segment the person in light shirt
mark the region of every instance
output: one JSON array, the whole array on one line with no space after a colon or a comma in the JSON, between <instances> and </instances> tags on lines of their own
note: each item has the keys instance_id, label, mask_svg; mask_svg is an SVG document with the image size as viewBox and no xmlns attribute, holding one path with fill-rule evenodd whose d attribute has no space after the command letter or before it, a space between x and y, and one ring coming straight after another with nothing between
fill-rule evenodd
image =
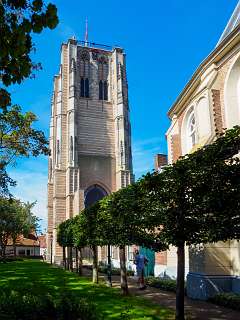
<instances>
[{"instance_id":1,"label":"person in light shirt","mask_svg":"<svg viewBox=\"0 0 240 320\"><path fill-rule=\"evenodd\" d=\"M144 255L139 253L139 250L135 250L135 255L134 264L136 265L136 269L138 278L138 281L139 289L142 290L146 288L144 277L144 268L148 261L148 260Z\"/></svg>"}]
</instances>

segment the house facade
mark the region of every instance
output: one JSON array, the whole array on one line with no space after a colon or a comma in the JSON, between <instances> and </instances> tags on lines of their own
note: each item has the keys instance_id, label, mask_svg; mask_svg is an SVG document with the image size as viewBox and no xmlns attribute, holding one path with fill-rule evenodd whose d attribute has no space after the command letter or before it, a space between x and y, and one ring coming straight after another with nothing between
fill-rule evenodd
<instances>
[{"instance_id":1,"label":"house facade","mask_svg":"<svg viewBox=\"0 0 240 320\"><path fill-rule=\"evenodd\" d=\"M16 256L38 257L40 257L40 243L38 237L34 234L29 234L28 238L26 238L22 235L18 236L17 240L15 244ZM14 249L13 242L11 238L9 238L8 243L6 247L6 256L10 256L14 255Z\"/></svg>"},{"instance_id":2,"label":"house facade","mask_svg":"<svg viewBox=\"0 0 240 320\"><path fill-rule=\"evenodd\" d=\"M172 122L167 132L168 156L169 163L173 163L182 155L190 153L207 144L211 143L224 128L231 128L235 125L240 125L240 3L239 1L222 35L214 49L199 66L167 114ZM189 272L187 277L188 283L188 295L193 298L206 299L219 291L231 291L240 293L240 244L236 240L201 246L197 248L189 248L188 252L189 258L187 265ZM172 255L176 265L176 256L173 248L169 254ZM171 270L171 265L167 265L166 270Z\"/></svg>"}]
</instances>

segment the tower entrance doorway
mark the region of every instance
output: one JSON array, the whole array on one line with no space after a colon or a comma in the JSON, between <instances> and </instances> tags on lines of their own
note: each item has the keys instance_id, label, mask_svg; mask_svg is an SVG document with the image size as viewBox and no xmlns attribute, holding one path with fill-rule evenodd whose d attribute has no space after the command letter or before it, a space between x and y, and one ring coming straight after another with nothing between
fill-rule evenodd
<instances>
[{"instance_id":1,"label":"tower entrance doorway","mask_svg":"<svg viewBox=\"0 0 240 320\"><path fill-rule=\"evenodd\" d=\"M85 192L85 202L84 200L85 208L91 207L90 206L92 205L103 198L103 197L107 196L107 192L101 187L98 185L96 184L88 188Z\"/></svg>"}]
</instances>

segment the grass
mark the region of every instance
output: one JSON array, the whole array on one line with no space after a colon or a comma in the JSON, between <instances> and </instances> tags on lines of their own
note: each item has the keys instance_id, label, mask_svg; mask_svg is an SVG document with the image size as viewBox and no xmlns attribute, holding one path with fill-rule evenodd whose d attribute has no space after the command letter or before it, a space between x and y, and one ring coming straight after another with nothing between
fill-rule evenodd
<instances>
[{"instance_id":1,"label":"grass","mask_svg":"<svg viewBox=\"0 0 240 320\"><path fill-rule=\"evenodd\" d=\"M23 260L4 264L0 263L0 290L9 289L13 289L22 293L28 292L45 295L49 293L55 296L60 296L63 292L70 291L76 296L83 297L96 304L98 312L104 316L104 319L118 319L155 320L159 319L164 320L170 320L174 319L174 311L160 306L145 299L131 296L127 297L121 296L120 290L115 288L109 288L104 285L93 285L89 279L58 268L37 260Z\"/></svg>"}]
</instances>

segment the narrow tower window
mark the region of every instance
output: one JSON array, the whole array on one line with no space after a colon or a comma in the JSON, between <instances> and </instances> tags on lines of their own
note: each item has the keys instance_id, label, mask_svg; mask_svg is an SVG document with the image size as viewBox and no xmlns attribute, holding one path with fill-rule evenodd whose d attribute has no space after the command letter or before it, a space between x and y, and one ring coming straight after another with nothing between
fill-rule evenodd
<instances>
[{"instance_id":1,"label":"narrow tower window","mask_svg":"<svg viewBox=\"0 0 240 320\"><path fill-rule=\"evenodd\" d=\"M108 85L107 81L100 80L99 83L99 100L106 100L107 102L108 98Z\"/></svg>"},{"instance_id":2,"label":"narrow tower window","mask_svg":"<svg viewBox=\"0 0 240 320\"><path fill-rule=\"evenodd\" d=\"M60 143L59 139L57 139L56 150L56 164L59 165L60 163Z\"/></svg>"},{"instance_id":3,"label":"narrow tower window","mask_svg":"<svg viewBox=\"0 0 240 320\"><path fill-rule=\"evenodd\" d=\"M87 77L85 80L85 90L84 94L85 92L85 97L88 98L89 98L89 81Z\"/></svg>"},{"instance_id":4,"label":"narrow tower window","mask_svg":"<svg viewBox=\"0 0 240 320\"><path fill-rule=\"evenodd\" d=\"M108 100L108 85L107 81L104 81L104 100Z\"/></svg>"},{"instance_id":5,"label":"narrow tower window","mask_svg":"<svg viewBox=\"0 0 240 320\"><path fill-rule=\"evenodd\" d=\"M84 78L81 78L80 89L80 96L83 97L85 96L84 93L85 92L84 85L85 84L84 81L85 83Z\"/></svg>"},{"instance_id":6,"label":"narrow tower window","mask_svg":"<svg viewBox=\"0 0 240 320\"><path fill-rule=\"evenodd\" d=\"M90 79L86 78L87 79L81 78L81 80L80 87L81 85L80 92L80 96L82 97L89 98L89 80Z\"/></svg>"},{"instance_id":7,"label":"narrow tower window","mask_svg":"<svg viewBox=\"0 0 240 320\"><path fill-rule=\"evenodd\" d=\"M99 82L99 100L103 100L103 82L101 79Z\"/></svg>"},{"instance_id":8,"label":"narrow tower window","mask_svg":"<svg viewBox=\"0 0 240 320\"><path fill-rule=\"evenodd\" d=\"M73 138L71 135L70 140L70 162L74 161L73 160Z\"/></svg>"}]
</instances>

